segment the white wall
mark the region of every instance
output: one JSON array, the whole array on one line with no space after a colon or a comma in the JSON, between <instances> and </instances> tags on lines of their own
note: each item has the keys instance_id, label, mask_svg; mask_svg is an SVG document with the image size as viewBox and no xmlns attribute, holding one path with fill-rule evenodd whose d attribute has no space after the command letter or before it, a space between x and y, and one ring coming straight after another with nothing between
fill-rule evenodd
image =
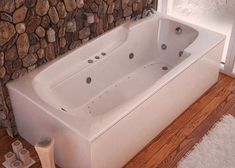
<instances>
[{"instance_id":1,"label":"white wall","mask_svg":"<svg viewBox=\"0 0 235 168\"><path fill-rule=\"evenodd\" d=\"M218 13L223 15L234 16L235 16L235 0L171 0L173 3L173 10L183 13L185 15L189 16L189 15L193 16L197 16L201 14L205 14Z\"/></svg>"},{"instance_id":2,"label":"white wall","mask_svg":"<svg viewBox=\"0 0 235 168\"><path fill-rule=\"evenodd\" d=\"M235 55L235 53L231 53L231 46L234 45L230 43L231 34L234 26L235 18L235 0L168 0L167 13L174 16L188 21L194 24L198 24L199 25L224 34L228 37L227 38L225 45L225 49L222 60L224 62L226 61L226 57L230 54L231 54Z\"/></svg>"}]
</instances>

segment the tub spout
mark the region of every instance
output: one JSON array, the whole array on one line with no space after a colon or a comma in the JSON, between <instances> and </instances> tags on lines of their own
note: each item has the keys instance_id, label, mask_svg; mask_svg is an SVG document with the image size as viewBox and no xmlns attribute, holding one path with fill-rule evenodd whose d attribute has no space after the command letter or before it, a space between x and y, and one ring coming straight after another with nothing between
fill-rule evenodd
<instances>
[{"instance_id":1,"label":"tub spout","mask_svg":"<svg viewBox=\"0 0 235 168\"><path fill-rule=\"evenodd\" d=\"M139 16L137 12L135 12L133 13L133 17L135 21L139 19L141 19L148 16L152 14L154 14L154 9L152 8L151 7L148 3L147 7L145 7L145 8L140 16Z\"/></svg>"}]
</instances>

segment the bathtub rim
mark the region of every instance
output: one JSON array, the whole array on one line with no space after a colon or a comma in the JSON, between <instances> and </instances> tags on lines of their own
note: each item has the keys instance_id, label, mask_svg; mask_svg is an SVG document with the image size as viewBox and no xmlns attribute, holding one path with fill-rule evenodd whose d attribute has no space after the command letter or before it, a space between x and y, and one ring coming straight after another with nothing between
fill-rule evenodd
<instances>
[{"instance_id":1,"label":"bathtub rim","mask_svg":"<svg viewBox=\"0 0 235 168\"><path fill-rule=\"evenodd\" d=\"M118 123L121 119L129 114L131 114L133 110L150 98L152 95L156 94L159 90L176 77L181 73L186 70L194 63L198 61L207 53L211 50L219 45L224 42L225 36L216 33L221 37L219 41L206 51L197 54L191 53L191 56L175 67L170 71L162 77L155 83L153 88L149 88L142 94L146 95L136 103L135 102L136 106L132 105L132 109L124 113L115 121L111 122L111 124L107 126L94 135L86 134L83 132L81 132L80 126L70 122L72 121L73 115L69 115L52 107L47 103L42 100L36 93L33 87L32 82L35 76L45 69L43 66L40 70L39 68L32 72L26 75L20 79L7 84L8 89L16 92L28 100L39 108L46 113L57 120L62 124L71 129L87 140L92 142L93 141L104 133L113 126ZM46 67L50 67L49 66L54 63L50 62ZM176 21L182 23L180 20L173 18ZM190 26L192 24L183 23ZM61 58L54 61L59 61ZM172 18L167 16L165 18ZM190 52L190 45L189 47L188 46ZM163 17L157 18L159 19ZM207 30L211 32L213 31ZM190 44L193 45L194 43ZM199 33L200 36L200 30ZM152 18L147 18L150 19ZM143 21L145 20L140 20ZM147 94L148 91L148 96Z\"/></svg>"},{"instance_id":2,"label":"bathtub rim","mask_svg":"<svg viewBox=\"0 0 235 168\"><path fill-rule=\"evenodd\" d=\"M68 108L70 107L63 107L64 105L62 104L58 105L57 102L52 101L52 97L51 96L50 91L54 89L53 88L61 82L74 75L79 73L88 68L91 68L97 64L97 62L94 62L93 64L89 66L79 70L70 74L69 75L68 77L60 79L56 84L47 80L42 80L49 77L46 76L48 76L46 72L53 68L53 66L54 66L58 65L56 63L52 65L52 67L48 65L49 66L45 68L40 72L35 75L32 80L35 92L43 99L44 95L42 97L41 94L42 92L46 93L47 96L51 98L49 98L47 103L54 107L54 108L61 109L63 109L61 107L70 109ZM194 41L192 41L184 51L188 53L192 56L192 53L194 53L193 48L195 47L190 47L195 45L194 42L201 38L199 36L199 30L194 28L189 24L182 23L176 20L173 20L172 17L166 16L166 18L160 16L157 20L158 24L164 19L165 20L173 21L174 22L178 22L181 24L183 24L188 27L191 28L197 33L194 39ZM135 22L130 22L130 21L125 24L123 24L123 27L129 27L129 29L130 29L136 25L141 24L139 23L145 22L145 19ZM158 17L157 12L157 14L149 18L145 18L148 20L152 20L156 17ZM126 41L124 41L124 43L120 46L114 49L115 50L110 53L111 54L115 51L120 47L124 45L125 45ZM48 86L45 88L46 87L42 87L42 83L43 83L46 82ZM106 57L99 61L98 63L103 61L108 58ZM63 59L64 58L61 58L62 60L58 59L58 62L62 62ZM86 61L86 59L84 60L82 60L82 62ZM200 42L196 45L200 44ZM64 59L68 59L70 58L66 58ZM204 47L203 51L205 49ZM45 82L40 82L43 81Z\"/></svg>"}]
</instances>

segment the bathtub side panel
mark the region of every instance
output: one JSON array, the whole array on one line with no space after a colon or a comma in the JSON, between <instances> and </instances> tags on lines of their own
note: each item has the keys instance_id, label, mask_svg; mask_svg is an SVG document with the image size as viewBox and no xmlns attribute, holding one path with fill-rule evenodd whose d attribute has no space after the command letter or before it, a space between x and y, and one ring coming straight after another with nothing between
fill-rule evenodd
<instances>
[{"instance_id":1,"label":"bathtub side panel","mask_svg":"<svg viewBox=\"0 0 235 168\"><path fill-rule=\"evenodd\" d=\"M28 99L24 97L13 89L10 88L9 91L17 126L18 131L20 135L33 145L34 145L43 138L49 137L53 137L55 140L55 160L57 164L61 167L72 168L90 168L90 146L89 142L85 140L73 131L53 118L35 105Z\"/></svg>"},{"instance_id":2,"label":"bathtub side panel","mask_svg":"<svg viewBox=\"0 0 235 168\"><path fill-rule=\"evenodd\" d=\"M223 43L221 43L209 52L207 54L184 71L162 88L159 91L111 128L105 133L99 137L93 142L91 147L92 161L92 168L120 168L126 163L165 128L178 116L195 101L218 80L219 66L223 48Z\"/></svg>"}]
</instances>

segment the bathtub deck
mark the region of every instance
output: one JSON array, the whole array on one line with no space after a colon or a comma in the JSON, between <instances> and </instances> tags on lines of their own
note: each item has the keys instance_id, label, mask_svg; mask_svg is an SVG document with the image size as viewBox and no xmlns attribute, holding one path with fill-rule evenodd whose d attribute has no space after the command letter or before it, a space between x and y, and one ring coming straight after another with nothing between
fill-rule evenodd
<instances>
[{"instance_id":1,"label":"bathtub deck","mask_svg":"<svg viewBox=\"0 0 235 168\"><path fill-rule=\"evenodd\" d=\"M176 167L177 162L190 150L191 150L194 144L200 141L203 136L213 125L216 122L225 114L231 114L235 116L235 80L225 75L220 74L219 82L215 85L208 91L196 102L190 107L167 128L148 145L129 162L124 168L153 168L151 167L165 168ZM41 167L36 153L33 147L20 137L15 138L11 138L6 134L4 129L0 129L0 163L2 163L5 153L10 150L10 145L14 140L19 139L23 141L24 145L30 152L32 156L37 162L32 168L37 168Z\"/></svg>"}]
</instances>

